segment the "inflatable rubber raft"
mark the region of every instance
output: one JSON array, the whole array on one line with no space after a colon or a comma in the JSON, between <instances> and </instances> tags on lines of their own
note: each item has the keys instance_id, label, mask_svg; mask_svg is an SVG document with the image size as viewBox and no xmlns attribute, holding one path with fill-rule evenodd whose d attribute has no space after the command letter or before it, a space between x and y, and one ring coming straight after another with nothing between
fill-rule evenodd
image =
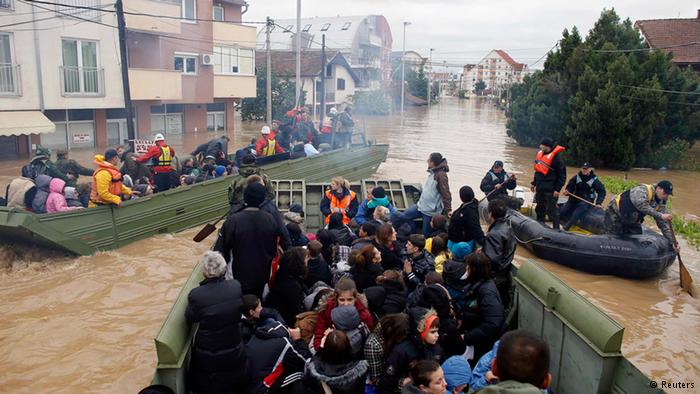
<instances>
[{"instance_id":1,"label":"inflatable rubber raft","mask_svg":"<svg viewBox=\"0 0 700 394\"><path fill-rule=\"evenodd\" d=\"M517 211L509 210L509 216L513 232L519 242L538 257L588 273L602 275L613 275L626 278L641 279L658 276L674 261L676 256L671 243L663 236L645 227L642 235L616 236L608 234L590 235L554 230Z\"/></svg>"}]
</instances>

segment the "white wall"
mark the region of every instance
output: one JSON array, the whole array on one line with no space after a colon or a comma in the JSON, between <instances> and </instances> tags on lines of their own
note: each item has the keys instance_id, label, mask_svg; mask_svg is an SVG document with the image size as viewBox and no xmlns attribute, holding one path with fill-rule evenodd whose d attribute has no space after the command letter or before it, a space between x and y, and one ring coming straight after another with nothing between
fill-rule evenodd
<instances>
[{"instance_id":1,"label":"white wall","mask_svg":"<svg viewBox=\"0 0 700 394\"><path fill-rule=\"evenodd\" d=\"M339 104L347 102L348 104L350 101L349 97L355 93L355 83L352 77L347 69L343 66L335 65L334 68L333 90L335 91L335 103ZM345 91L337 91L337 81L338 77L345 80Z\"/></svg>"}]
</instances>

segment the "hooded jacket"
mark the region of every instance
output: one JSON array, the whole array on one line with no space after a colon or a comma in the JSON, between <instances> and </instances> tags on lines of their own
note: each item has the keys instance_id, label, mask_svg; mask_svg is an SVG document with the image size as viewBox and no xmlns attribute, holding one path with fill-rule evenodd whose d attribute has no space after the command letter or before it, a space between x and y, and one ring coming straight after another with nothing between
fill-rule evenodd
<instances>
[{"instance_id":1,"label":"hooded jacket","mask_svg":"<svg viewBox=\"0 0 700 394\"><path fill-rule=\"evenodd\" d=\"M320 344L326 330L332 326L332 318L331 314L333 309L338 306L336 297L332 292L331 295L319 304L319 314L314 333L314 338L313 345L316 350L320 349ZM355 302L355 306L358 311L361 321L367 326L370 331L374 329L374 322L370 312L367 308L366 299L362 294L357 294Z\"/></svg>"},{"instance_id":2,"label":"hooded jacket","mask_svg":"<svg viewBox=\"0 0 700 394\"><path fill-rule=\"evenodd\" d=\"M309 383L306 387L310 392L314 393L323 394L322 382L329 386L333 394L359 394L364 393L366 379L368 372L368 364L366 360L352 361L345 364L336 365L325 362L317 355L307 362L305 369L306 376Z\"/></svg>"},{"instance_id":3,"label":"hooded jacket","mask_svg":"<svg viewBox=\"0 0 700 394\"><path fill-rule=\"evenodd\" d=\"M352 306L340 306L335 308L334 308L331 314L334 327L338 330L343 331L346 335L351 345L353 355L357 358L362 358L362 352L365 341L369 335L369 331L367 327L360 319L357 309Z\"/></svg>"},{"instance_id":4,"label":"hooded jacket","mask_svg":"<svg viewBox=\"0 0 700 394\"><path fill-rule=\"evenodd\" d=\"M436 284L432 284L425 287L422 291L417 301L417 305L421 307L434 309L437 313L440 319L439 339L438 342L445 353L445 358L455 355L460 355L464 353L466 349L466 344L465 344L458 327L458 323L453 317L450 299L447 291L443 286Z\"/></svg>"},{"instance_id":5,"label":"hooded jacket","mask_svg":"<svg viewBox=\"0 0 700 394\"><path fill-rule=\"evenodd\" d=\"M46 203L50 192L50 183L52 178L47 175L40 174L35 178L36 188L36 193L32 202L32 211L38 214L47 213L46 207Z\"/></svg>"},{"instance_id":6,"label":"hooded jacket","mask_svg":"<svg viewBox=\"0 0 700 394\"><path fill-rule=\"evenodd\" d=\"M424 185L420 198L417 204L418 210L422 213L431 217L441 214L447 215L452 211L451 206L451 195L449 187L449 183L447 173L449 169L446 158L434 168L428 170L429 174Z\"/></svg>"},{"instance_id":7,"label":"hooded jacket","mask_svg":"<svg viewBox=\"0 0 700 394\"><path fill-rule=\"evenodd\" d=\"M484 245L484 234L480 224L478 208L479 201L475 199L463 204L455 211L450 219L448 230L448 239L453 243L475 241L480 245Z\"/></svg>"},{"instance_id":8,"label":"hooded jacket","mask_svg":"<svg viewBox=\"0 0 700 394\"><path fill-rule=\"evenodd\" d=\"M33 179L25 177L19 177L12 180L8 186L6 192L6 204L7 208L28 209L32 209L32 205L36 191L36 186Z\"/></svg>"},{"instance_id":9,"label":"hooded jacket","mask_svg":"<svg viewBox=\"0 0 700 394\"><path fill-rule=\"evenodd\" d=\"M296 382L300 383L303 377L302 373L308 357L310 356L302 340L292 341L289 337L289 330L281 323L273 321L257 329L255 334L245 346L245 350L247 357L250 378L246 393L253 394L262 394L267 393L266 385L284 387L288 387Z\"/></svg>"},{"instance_id":10,"label":"hooded jacket","mask_svg":"<svg viewBox=\"0 0 700 394\"><path fill-rule=\"evenodd\" d=\"M119 181L115 182L115 175L121 175L114 165L106 161L103 155L96 155L94 163L98 166L93 175L93 184L90 197L90 207L94 207L100 204L109 204L120 205L122 200L121 195L130 196L132 193L131 189L121 184L121 177L119 177ZM117 183L119 187L116 187Z\"/></svg>"},{"instance_id":11,"label":"hooded jacket","mask_svg":"<svg viewBox=\"0 0 700 394\"><path fill-rule=\"evenodd\" d=\"M77 207L69 207L66 199L63 194L63 190L66 183L62 179L58 178L51 179L49 189L50 189L50 193L47 198L46 205L46 209L47 213L60 212L77 209L81 209Z\"/></svg>"}]
</instances>

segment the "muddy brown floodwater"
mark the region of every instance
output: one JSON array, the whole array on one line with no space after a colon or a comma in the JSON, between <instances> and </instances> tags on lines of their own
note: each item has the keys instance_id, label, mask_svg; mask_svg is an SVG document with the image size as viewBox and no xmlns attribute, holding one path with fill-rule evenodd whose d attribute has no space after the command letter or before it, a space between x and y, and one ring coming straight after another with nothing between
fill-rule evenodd
<instances>
[{"instance_id":1,"label":"muddy brown floodwater","mask_svg":"<svg viewBox=\"0 0 700 394\"><path fill-rule=\"evenodd\" d=\"M43 251L20 249L0 244L0 371L0 392L135 392L150 382L155 362L153 340L182 284L208 243L197 244L190 240L198 228L176 234L156 236L117 250L79 258ZM456 204L460 185L471 185L477 191L481 179L494 160L503 160L508 171L518 174L521 185L530 182L534 149L518 147L506 136L504 115L489 103L473 100L446 99L442 104L427 108L409 108L403 119L399 116L356 118L357 124L366 126L369 136L379 142L390 144L389 159L378 169L377 178L403 178L407 182L421 182L425 179L426 157L433 151L442 152L450 164L450 183ZM679 290L678 267L676 263L660 277L652 280L636 281L606 276L592 276L534 258L626 327L622 352L653 379L700 382L700 335L700 302ZM669 178L675 185L673 205L675 211L683 215L700 215L700 173L679 171L630 171L628 177L643 183ZM189 152L196 144L214 137L212 132L169 138L178 152ZM240 147L257 134L261 124L238 121L233 146ZM682 241L684 260L696 281L700 279L700 253ZM0 161L0 191L18 173L23 161ZM93 151L75 151L72 156L87 165L92 161ZM534 257L520 247L516 257L517 264ZM600 171L605 175L625 175L614 171ZM569 176L574 175L576 168L569 167Z\"/></svg>"}]
</instances>

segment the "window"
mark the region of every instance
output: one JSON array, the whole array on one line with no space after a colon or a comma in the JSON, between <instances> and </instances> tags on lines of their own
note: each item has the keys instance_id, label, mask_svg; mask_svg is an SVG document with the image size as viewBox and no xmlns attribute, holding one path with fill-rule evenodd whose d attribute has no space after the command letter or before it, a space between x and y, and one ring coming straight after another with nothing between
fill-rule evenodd
<instances>
[{"instance_id":1,"label":"window","mask_svg":"<svg viewBox=\"0 0 700 394\"><path fill-rule=\"evenodd\" d=\"M63 63L61 76L62 76L63 94L88 94L92 95L101 93L102 70L99 66L98 57L97 42L93 41L70 39L62 39L62 55Z\"/></svg>"},{"instance_id":2,"label":"window","mask_svg":"<svg viewBox=\"0 0 700 394\"><path fill-rule=\"evenodd\" d=\"M213 9L213 20L218 21L224 21L224 8L220 6L214 6Z\"/></svg>"},{"instance_id":3,"label":"window","mask_svg":"<svg viewBox=\"0 0 700 394\"><path fill-rule=\"evenodd\" d=\"M159 105L151 106L151 128L152 134L160 133L169 134L182 134L184 121L183 113L184 107L178 104L172 105Z\"/></svg>"},{"instance_id":4,"label":"window","mask_svg":"<svg viewBox=\"0 0 700 394\"><path fill-rule=\"evenodd\" d=\"M74 16L78 18L94 20L99 20L102 13L97 9L101 7L100 0L57 0L55 7L57 17L67 17ZM76 6L81 7L89 7L87 8L76 8ZM0 1L13 1L11 0L0 0ZM94 9L87 9L92 8Z\"/></svg>"},{"instance_id":5,"label":"window","mask_svg":"<svg viewBox=\"0 0 700 394\"><path fill-rule=\"evenodd\" d=\"M186 75L197 75L197 70L198 56L194 55L188 55L176 54L174 58L174 69L181 72Z\"/></svg>"},{"instance_id":6,"label":"window","mask_svg":"<svg viewBox=\"0 0 700 394\"><path fill-rule=\"evenodd\" d=\"M331 78L333 75L333 66L332 64L328 64L326 67L326 76L327 78Z\"/></svg>"},{"instance_id":7,"label":"window","mask_svg":"<svg viewBox=\"0 0 700 394\"><path fill-rule=\"evenodd\" d=\"M0 33L0 95L19 95L18 76L18 66L13 63L13 53L11 35L8 33Z\"/></svg>"},{"instance_id":8,"label":"window","mask_svg":"<svg viewBox=\"0 0 700 394\"><path fill-rule=\"evenodd\" d=\"M351 22L347 22L342 26L342 30L348 30L350 27L352 23Z\"/></svg>"},{"instance_id":9,"label":"window","mask_svg":"<svg viewBox=\"0 0 700 394\"><path fill-rule=\"evenodd\" d=\"M310 24L306 24L308 25L305 25L302 31L303 32L307 32L311 29L312 25Z\"/></svg>"},{"instance_id":10,"label":"window","mask_svg":"<svg viewBox=\"0 0 700 394\"><path fill-rule=\"evenodd\" d=\"M182 0L182 19L187 22L196 23L196 0Z\"/></svg>"},{"instance_id":11,"label":"window","mask_svg":"<svg viewBox=\"0 0 700 394\"><path fill-rule=\"evenodd\" d=\"M13 0L0 0L0 11L9 11L14 9Z\"/></svg>"},{"instance_id":12,"label":"window","mask_svg":"<svg viewBox=\"0 0 700 394\"><path fill-rule=\"evenodd\" d=\"M291 25L289 25L285 28L284 32L290 32L292 31L293 25L289 24Z\"/></svg>"},{"instance_id":13,"label":"window","mask_svg":"<svg viewBox=\"0 0 700 394\"><path fill-rule=\"evenodd\" d=\"M336 90L340 91L344 91L345 89L345 79L338 78L337 81L337 85Z\"/></svg>"},{"instance_id":14,"label":"window","mask_svg":"<svg viewBox=\"0 0 700 394\"><path fill-rule=\"evenodd\" d=\"M244 48L228 47L214 46L214 72L217 74L231 74L254 75L254 49Z\"/></svg>"},{"instance_id":15,"label":"window","mask_svg":"<svg viewBox=\"0 0 700 394\"><path fill-rule=\"evenodd\" d=\"M330 24L328 23L326 23L326 25L325 23L321 29L321 31L326 31L330 28Z\"/></svg>"}]
</instances>

